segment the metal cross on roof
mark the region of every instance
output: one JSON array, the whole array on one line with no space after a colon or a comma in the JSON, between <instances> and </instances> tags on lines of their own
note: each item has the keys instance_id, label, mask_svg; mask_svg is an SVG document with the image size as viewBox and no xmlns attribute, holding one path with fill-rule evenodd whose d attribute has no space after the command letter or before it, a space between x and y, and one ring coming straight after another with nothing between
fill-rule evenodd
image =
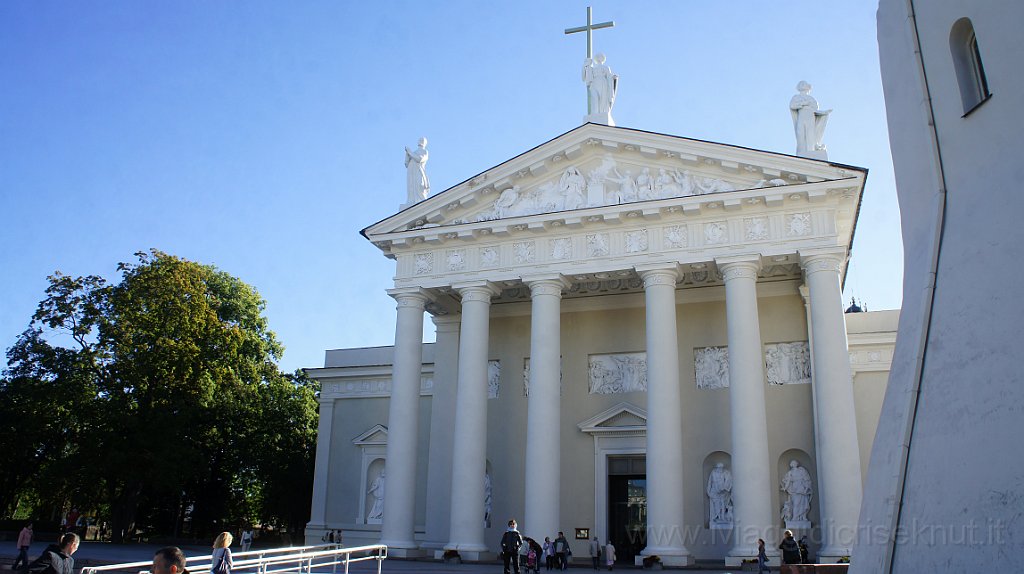
<instances>
[{"instance_id":1,"label":"metal cross on roof","mask_svg":"<svg viewBox=\"0 0 1024 574\"><path fill-rule=\"evenodd\" d=\"M598 29L613 27L615 25L613 21L595 24L592 23L592 7L587 6L587 22L586 26L565 29L564 32L566 35L579 32L586 32L587 42L587 51L586 58L593 58L592 47L592 31Z\"/></svg>"}]
</instances>

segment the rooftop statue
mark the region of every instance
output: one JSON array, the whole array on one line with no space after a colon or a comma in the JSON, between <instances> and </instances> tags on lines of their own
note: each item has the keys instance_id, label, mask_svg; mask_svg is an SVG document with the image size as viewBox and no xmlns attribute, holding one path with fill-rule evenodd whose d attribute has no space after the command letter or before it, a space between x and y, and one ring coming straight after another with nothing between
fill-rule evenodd
<instances>
[{"instance_id":1,"label":"rooftop statue","mask_svg":"<svg viewBox=\"0 0 1024 574\"><path fill-rule=\"evenodd\" d=\"M427 138L419 138L418 147L414 150L405 147L405 165L407 169L407 201L403 206L403 208L413 205L425 199L429 194L429 181L425 169L429 155L426 149Z\"/></svg>"},{"instance_id":2,"label":"rooftop statue","mask_svg":"<svg viewBox=\"0 0 1024 574\"><path fill-rule=\"evenodd\" d=\"M817 100L809 94L812 87L807 81L800 81L797 86L798 94L794 95L790 103L790 109L793 120L797 144L796 155L814 159L827 160L827 150L822 141L823 135L831 109L819 112Z\"/></svg>"},{"instance_id":3,"label":"rooftop statue","mask_svg":"<svg viewBox=\"0 0 1024 574\"><path fill-rule=\"evenodd\" d=\"M611 111L614 104L617 91L618 77L611 72L610 67L605 64L606 58L603 53L599 53L593 58L587 58L584 63L583 72L583 80L588 90L588 110L587 121L609 125L614 125L611 115Z\"/></svg>"}]
</instances>

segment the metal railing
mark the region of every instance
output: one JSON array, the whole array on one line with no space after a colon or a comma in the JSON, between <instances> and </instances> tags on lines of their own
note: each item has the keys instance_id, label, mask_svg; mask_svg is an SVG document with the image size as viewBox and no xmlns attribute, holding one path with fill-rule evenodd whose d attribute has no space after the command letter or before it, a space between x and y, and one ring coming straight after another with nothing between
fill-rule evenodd
<instances>
[{"instance_id":1,"label":"metal railing","mask_svg":"<svg viewBox=\"0 0 1024 574\"><path fill-rule=\"evenodd\" d=\"M339 565L344 567L344 574L348 574L350 564L373 560L377 561L376 573L381 574L383 560L387 559L387 546L378 544L354 547L345 547L329 544L322 545L271 549L232 553L233 563L231 574L284 574L288 573L307 574L330 572L336 574ZM150 574L151 561L147 561L82 568L81 574L100 574L106 572L135 572L139 574ZM210 572L212 564L212 554L187 558L186 567L191 574L204 574Z\"/></svg>"}]
</instances>

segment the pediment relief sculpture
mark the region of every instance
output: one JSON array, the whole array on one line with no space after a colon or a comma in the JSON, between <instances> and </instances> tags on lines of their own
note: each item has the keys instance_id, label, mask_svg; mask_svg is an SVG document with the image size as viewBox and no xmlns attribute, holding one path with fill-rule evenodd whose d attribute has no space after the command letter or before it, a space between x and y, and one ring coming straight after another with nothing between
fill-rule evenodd
<instances>
[{"instance_id":1,"label":"pediment relief sculpture","mask_svg":"<svg viewBox=\"0 0 1024 574\"><path fill-rule=\"evenodd\" d=\"M471 222L488 221L514 217L646 201L667 199L747 189L787 185L786 181L780 178L764 179L754 182L725 179L677 167L627 162L617 159L612 153L605 153L600 157L584 163L568 165L558 176L530 185L516 184L501 190L496 200L486 208L467 215L454 222Z\"/></svg>"}]
</instances>

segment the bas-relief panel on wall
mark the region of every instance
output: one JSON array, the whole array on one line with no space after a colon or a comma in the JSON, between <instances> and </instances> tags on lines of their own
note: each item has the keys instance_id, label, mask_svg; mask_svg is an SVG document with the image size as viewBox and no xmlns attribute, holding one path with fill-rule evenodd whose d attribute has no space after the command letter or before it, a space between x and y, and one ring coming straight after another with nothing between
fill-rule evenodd
<instances>
[{"instance_id":1,"label":"bas-relief panel on wall","mask_svg":"<svg viewBox=\"0 0 1024 574\"><path fill-rule=\"evenodd\" d=\"M525 357L523 365L523 396L528 397L530 388L530 372L531 374L530 357ZM560 361L560 378L559 382L560 388L559 392L561 396L562 370L561 359Z\"/></svg>"},{"instance_id":2,"label":"bas-relief panel on wall","mask_svg":"<svg viewBox=\"0 0 1024 574\"><path fill-rule=\"evenodd\" d=\"M500 390L501 368L500 360L492 360L488 362L488 399L495 399L499 397Z\"/></svg>"},{"instance_id":3,"label":"bas-relief panel on wall","mask_svg":"<svg viewBox=\"0 0 1024 574\"><path fill-rule=\"evenodd\" d=\"M807 342L790 342L766 345L765 358L768 382L773 385L796 384L811 384L811 368L809 346Z\"/></svg>"},{"instance_id":4,"label":"bas-relief panel on wall","mask_svg":"<svg viewBox=\"0 0 1024 574\"><path fill-rule=\"evenodd\" d=\"M774 385L799 384L809 384L811 380L809 346L807 341L799 342L777 343L764 345L764 358L768 383ZM696 385L698 389L720 389L729 387L729 352L727 346L694 348Z\"/></svg>"},{"instance_id":5,"label":"bas-relief panel on wall","mask_svg":"<svg viewBox=\"0 0 1024 574\"><path fill-rule=\"evenodd\" d=\"M594 394L612 394L643 391L647 391L647 364L646 353L633 353L589 355L589 393Z\"/></svg>"},{"instance_id":6,"label":"bas-relief panel on wall","mask_svg":"<svg viewBox=\"0 0 1024 574\"><path fill-rule=\"evenodd\" d=\"M719 346L715 347L694 348L696 385L698 389L717 389L729 387L728 347Z\"/></svg>"}]
</instances>

